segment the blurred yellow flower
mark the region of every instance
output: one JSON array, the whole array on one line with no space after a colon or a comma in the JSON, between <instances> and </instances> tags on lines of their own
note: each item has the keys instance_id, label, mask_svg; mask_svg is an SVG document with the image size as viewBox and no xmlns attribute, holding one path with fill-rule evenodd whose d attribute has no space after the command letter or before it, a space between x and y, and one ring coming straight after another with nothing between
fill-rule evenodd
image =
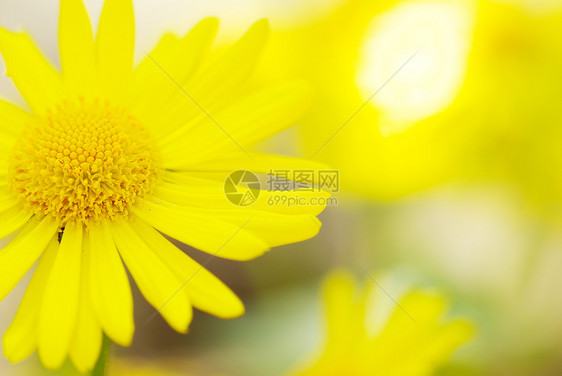
<instances>
[{"instance_id":1,"label":"blurred yellow flower","mask_svg":"<svg viewBox=\"0 0 562 376\"><path fill-rule=\"evenodd\" d=\"M297 76L309 80L315 89L315 100L311 110L301 124L304 151L307 155L340 169L346 190L358 192L379 199L393 199L433 184L441 170L427 171L433 166L422 157L412 158L411 150L418 142L417 137L387 137L380 129L381 112L374 106L365 104L366 100L356 82L358 74L365 74L365 66L361 62L365 41L376 17L399 2L395 0L380 1L358 0L348 0L332 10L329 15L309 24L298 25L284 31L276 30L260 67L259 79L283 80L290 76ZM411 53L401 57L394 68L395 72L417 49L412 49ZM376 70L380 67L374 64L370 69Z\"/></svg>"},{"instance_id":2,"label":"blurred yellow flower","mask_svg":"<svg viewBox=\"0 0 562 376\"><path fill-rule=\"evenodd\" d=\"M562 11L546 13L534 13L513 4L481 0L478 4L477 19L464 83L452 105L442 112L413 126L413 135L422 135L422 141L415 150L421 157L422 151L431 148L445 159L450 154L454 163L432 161L451 178L473 178L507 182L518 191L530 210L541 216L561 221L560 210L562 203L562 175L558 172L562 161L562 130L560 126L562 114L557 107L558 88L562 83L562 77L559 72L562 61L562 45L559 40L562 30Z\"/></svg>"},{"instance_id":3,"label":"blurred yellow flower","mask_svg":"<svg viewBox=\"0 0 562 376\"><path fill-rule=\"evenodd\" d=\"M379 200L396 199L446 182L470 179L489 179L506 181L519 189L536 210L559 213L562 196L562 174L557 170L562 161L560 113L557 109L557 90L562 80L558 70L562 60L562 45L559 41L562 25L562 11L532 12L513 2L484 0L369 1L365 0L347 0L323 19L282 32L276 32L262 72L263 78L273 72L280 78L297 75L310 79L318 90L318 98L311 113L303 123L303 138L307 154L340 169L346 188Z\"/></svg>"},{"instance_id":4,"label":"blurred yellow flower","mask_svg":"<svg viewBox=\"0 0 562 376\"><path fill-rule=\"evenodd\" d=\"M236 168L249 168L258 173L274 168L291 168L305 162L287 157L241 152L245 148L292 125L307 104L307 88L299 83L285 83L243 96L237 93L255 66L270 30L267 21L258 21L229 51L207 63L203 63L219 26L216 18L202 21L182 39L167 34L156 47L133 71L135 29L132 0L106 0L95 41L87 12L80 0L61 0L59 37L62 74L57 73L26 34L0 29L0 46L9 74L33 113L0 101L0 123L4 153L0 163L0 238L16 233L15 237L0 253L0 299L4 298L36 261L41 258L13 322L3 338L4 354L13 362L21 361L37 349L41 360L47 368L59 368L68 355L81 372L92 369L99 355L103 332L120 345L130 345L134 331L132 295L121 257L145 298L153 305L176 331L186 332L192 317L192 306L222 318L238 317L245 311L241 302L229 288L167 240L160 232L215 256L238 260L254 259L272 247L313 237L321 227L316 217L323 205L283 208L258 204L245 208L231 205L224 196L223 181L215 180L200 171L222 174Z\"/></svg>"},{"instance_id":5,"label":"blurred yellow flower","mask_svg":"<svg viewBox=\"0 0 562 376\"><path fill-rule=\"evenodd\" d=\"M411 291L399 300L400 307L395 307L394 311L387 316L382 308L384 302L373 300L373 284L369 283L362 289L358 287L351 276L342 272L337 272L327 278L324 288L324 300L326 324L326 335L325 344L320 356L310 364L294 374L300 376L369 376L373 375L398 376L431 376L438 368L446 363L453 351L466 342L473 334L473 327L469 322L462 320L447 321L442 318L447 311L447 304L444 298L437 293L418 290ZM387 297L378 296L381 300Z\"/></svg>"}]
</instances>

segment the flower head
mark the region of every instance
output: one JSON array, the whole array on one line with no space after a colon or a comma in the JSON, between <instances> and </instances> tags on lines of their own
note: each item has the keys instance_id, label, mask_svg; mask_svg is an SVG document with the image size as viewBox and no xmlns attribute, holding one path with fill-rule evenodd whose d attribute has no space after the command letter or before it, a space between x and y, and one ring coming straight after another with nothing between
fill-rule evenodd
<instances>
[{"instance_id":1,"label":"flower head","mask_svg":"<svg viewBox=\"0 0 562 376\"><path fill-rule=\"evenodd\" d=\"M149 132L135 118L119 108L113 108L107 103L87 103L83 101L77 103L65 102L42 121L28 127L14 147L9 164L8 179L13 190L33 214L40 216L52 216L62 223L75 222L86 224L91 221L98 222L103 219L115 220L128 215L138 198L152 191L157 174L156 159L156 148Z\"/></svg>"},{"instance_id":2,"label":"flower head","mask_svg":"<svg viewBox=\"0 0 562 376\"><path fill-rule=\"evenodd\" d=\"M447 361L453 351L468 340L472 335L472 325L465 320L444 321L443 316L448 308L445 299L436 293L418 290L411 291L398 301L398 305L390 315L381 314L383 302L370 300L374 295L371 288L360 289L356 285L352 277L342 272L336 272L326 279L324 291L326 326L326 340L321 355L313 362L294 375L303 376L329 376L333 375L366 376L374 375L403 376L422 376L431 375Z\"/></svg>"},{"instance_id":3,"label":"flower head","mask_svg":"<svg viewBox=\"0 0 562 376\"><path fill-rule=\"evenodd\" d=\"M242 303L229 288L167 240L162 233L215 256L239 260L251 259L265 253L270 247L308 239L318 232L320 224L315 217L325 208L322 204L288 208L265 205L269 192L263 191L262 200L249 207L233 206L223 194L224 177L233 170L245 168L264 173L275 168L293 168L304 163L298 159L250 152L245 149L293 124L306 107L308 91L302 83L286 83L241 96L241 88L255 67L269 31L268 23L260 20L224 54L213 59L206 58L218 26L216 19L203 20L181 39L168 33L134 70L134 21L132 0L106 0L95 39L89 19L81 0L61 0L59 37L62 69L60 73L44 58L27 35L0 29L0 48L10 75L32 112L0 100L0 129L6 152L0 159L0 237L16 235L0 253L0 299L4 298L36 261L40 259L14 320L3 339L4 354L13 362L21 361L37 349L44 366L58 368L68 355L80 371L90 370L98 357L103 333L122 346L130 344L134 332L132 295L123 261L144 296L177 332L186 332L192 317L192 306L222 318L238 317L244 310ZM287 196L307 193L292 191Z\"/></svg>"}]
</instances>

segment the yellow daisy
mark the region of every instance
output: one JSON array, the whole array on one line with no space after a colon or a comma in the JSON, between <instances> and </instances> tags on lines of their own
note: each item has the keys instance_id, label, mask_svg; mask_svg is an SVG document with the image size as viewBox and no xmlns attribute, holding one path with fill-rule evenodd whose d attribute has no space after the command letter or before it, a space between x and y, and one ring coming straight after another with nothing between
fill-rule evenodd
<instances>
[{"instance_id":1,"label":"yellow daisy","mask_svg":"<svg viewBox=\"0 0 562 376\"><path fill-rule=\"evenodd\" d=\"M167 34L133 71L135 33L132 0L106 0L95 41L87 12L80 0L62 0L60 11L60 74L42 55L27 35L0 29L0 49L12 79L30 108L30 112L0 100L0 131L4 153L0 159L0 238L15 234L7 246L0 251L0 300L4 298L39 258L40 260L13 322L3 338L4 354L13 362L21 361L37 349L42 363L49 369L59 368L68 356L80 371L91 370L99 355L103 333L120 345L130 345L134 330L132 296L123 261L144 296L162 315L174 330L186 332L192 317L192 306L222 318L238 317L245 310L238 297L221 282L169 242L161 233L208 253L233 260L247 260L259 256L273 246L300 241L315 236L321 224L315 217L324 209L322 205L279 207L265 205L269 192L264 191L259 202L247 207L233 206L223 193L224 177L234 169L247 168L259 173L282 167L293 168L302 162L295 158L249 153L245 149L291 125L306 106L308 92L301 83L287 83L242 96L238 93L255 66L270 29L266 21L258 21L235 45L215 59L206 58L218 26L216 19L203 20L182 39ZM295 190L286 195L306 195Z\"/></svg>"},{"instance_id":2,"label":"yellow daisy","mask_svg":"<svg viewBox=\"0 0 562 376\"><path fill-rule=\"evenodd\" d=\"M453 351L463 344L472 336L473 330L472 325L464 320L444 320L443 317L447 310L447 301L435 292L416 290L409 292L398 301L399 307L395 307L393 312L386 314L382 300L389 297L375 294L370 283L364 290L355 284L353 277L344 272L335 272L326 279L324 291L326 326L326 341L320 355L308 365L291 374L297 376L369 376L373 375L398 376L424 376L433 375L437 369L446 363Z\"/></svg>"},{"instance_id":3,"label":"yellow daisy","mask_svg":"<svg viewBox=\"0 0 562 376\"><path fill-rule=\"evenodd\" d=\"M549 11L530 11L516 1L472 0L408 1L344 0L325 16L308 23L274 33L262 74L265 78L277 72L277 78L306 77L319 92L316 103L302 124L303 142L308 154L339 169L346 179L345 188L379 201L395 200L451 182L483 181L506 182L520 195L529 212L562 224L562 174L558 171L562 160L560 116L558 94L562 76L559 72L562 61L562 7L556 6ZM407 73L408 69L421 64L432 67L438 76L429 86L436 89L448 71L459 69L458 85L438 112L405 120L400 129L389 134L381 129L386 116L379 100L402 81L412 80L411 88L432 75ZM452 24L467 24L462 33L450 40L459 42L433 55L428 44L439 44L440 38L426 37L435 31L420 20L423 8L445 22L444 28L436 21L436 29L443 36ZM373 27L380 33L391 25L396 34L385 36L385 48L377 46L388 61L371 61L368 48ZM377 71L386 65L390 65L389 74L380 78L365 96L358 87L362 70ZM467 9L464 13L453 12L450 19L441 15L451 6ZM462 52L456 59L447 60L451 51L460 48ZM416 91L408 90L412 98L427 99ZM276 69L278 60L284 62L284 70ZM405 108L399 100L392 103L396 108ZM529 5L538 5L538 1L528 1Z\"/></svg>"}]
</instances>

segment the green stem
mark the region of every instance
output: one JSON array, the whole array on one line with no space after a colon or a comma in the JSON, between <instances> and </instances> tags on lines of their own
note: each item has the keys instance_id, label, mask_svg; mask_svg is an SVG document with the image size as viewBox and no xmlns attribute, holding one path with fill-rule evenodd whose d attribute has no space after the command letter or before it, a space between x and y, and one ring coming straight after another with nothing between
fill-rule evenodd
<instances>
[{"instance_id":1,"label":"green stem","mask_svg":"<svg viewBox=\"0 0 562 376\"><path fill-rule=\"evenodd\" d=\"M111 342L108 337L104 335L100 356L90 376L107 376L107 364L108 364Z\"/></svg>"}]
</instances>

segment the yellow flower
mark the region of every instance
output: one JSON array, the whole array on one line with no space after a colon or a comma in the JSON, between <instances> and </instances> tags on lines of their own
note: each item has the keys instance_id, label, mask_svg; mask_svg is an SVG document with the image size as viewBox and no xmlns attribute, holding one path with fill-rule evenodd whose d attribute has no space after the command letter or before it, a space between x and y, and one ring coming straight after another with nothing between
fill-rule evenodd
<instances>
[{"instance_id":1,"label":"yellow flower","mask_svg":"<svg viewBox=\"0 0 562 376\"><path fill-rule=\"evenodd\" d=\"M234 169L247 168L257 172L300 166L300 159L245 152L245 148L290 126L306 106L307 88L300 83L286 83L241 96L239 91L255 66L269 32L268 22L260 20L224 54L210 61L206 58L218 26L217 19L205 19L181 39L167 34L134 71L134 20L132 0L106 0L95 41L86 10L80 0L62 0L60 12L60 53L62 73L57 72L26 35L0 29L0 46L9 74L33 113L0 101L0 127L3 150L11 150L0 159L0 237L16 235L0 253L0 299L4 298L36 261L40 260L13 323L3 338L4 354L13 362L21 361L36 350L46 368L58 368L68 355L81 372L91 369L99 355L103 332L119 345L130 345L134 331L132 295L122 259L142 293L176 331L186 332L192 317L192 306L224 319L243 315L243 305L232 291L162 236L161 232L214 256L245 261L259 256L271 247L312 238L321 227L316 217L323 205L284 207L266 206L267 190L253 206L237 207L228 202L223 192L224 176Z\"/></svg>"},{"instance_id":2,"label":"yellow flower","mask_svg":"<svg viewBox=\"0 0 562 376\"><path fill-rule=\"evenodd\" d=\"M438 368L446 363L453 351L468 340L472 336L473 330L471 323L463 320L445 321L443 317L447 310L447 304L444 298L437 293L418 290L412 291L399 300L400 307L395 307L393 312L386 316L382 299L389 299L381 294L374 299L373 284L369 283L364 289L360 289L350 275L342 272L335 272L327 278L324 288L324 298L326 325L326 340L321 355L309 365L294 374L300 376L369 376L373 375L398 376L421 376L432 375Z\"/></svg>"},{"instance_id":3,"label":"yellow flower","mask_svg":"<svg viewBox=\"0 0 562 376\"><path fill-rule=\"evenodd\" d=\"M413 151L418 155L428 149L432 139L439 140L431 145L435 154L444 158L434 160L437 168L441 168L448 179L477 179L507 182L521 197L527 209L545 218L561 222L560 209L562 202L562 176L559 171L562 160L562 138L561 117L557 102L558 94L557 89L562 83L559 67L562 63L562 45L558 42L562 29L562 13L561 9L547 13L533 13L514 4L481 0L479 4L471 51L469 56L465 81L454 101L446 110L412 127L412 136L419 135L423 140ZM419 171L426 170L429 161L425 161ZM448 156L449 162L441 161Z\"/></svg>"},{"instance_id":4,"label":"yellow flower","mask_svg":"<svg viewBox=\"0 0 562 376\"><path fill-rule=\"evenodd\" d=\"M433 185L435 181L444 179L440 165L431 163L434 159L443 160L442 155L433 153L433 148L424 151L423 155L417 155L416 146L420 139L405 132L389 138L381 129L381 111L374 104L375 100L367 102L356 84L363 60L362 52L370 30L377 17L395 6L418 3L414 2L355 0L347 0L332 9L327 16L303 25L298 25L288 30L275 32L259 76L265 79L276 74L278 79L285 79L289 76L306 78L312 83L318 94L310 112L302 123L302 137L306 155L339 169L346 182L345 189L381 200L395 199ZM410 53L395 61L391 70L393 74L416 50L412 48ZM377 61L370 69L376 70L391 63ZM390 73L369 93L368 98L389 78ZM416 13L405 27L419 19ZM276 69L279 61L283 61L283 69ZM379 97L383 91L374 96ZM392 86L393 80L387 86Z\"/></svg>"},{"instance_id":5,"label":"yellow flower","mask_svg":"<svg viewBox=\"0 0 562 376\"><path fill-rule=\"evenodd\" d=\"M558 212L562 198L562 177L558 167L562 161L560 115L556 102L561 79L558 69L562 61L562 48L560 42L562 13L559 9L548 13L533 13L513 3L487 0L431 1L408 2L390 1L346 0L325 18L283 32L275 31L272 40L276 47L269 50L264 70L264 77L274 71L275 61L283 61L284 70L277 69L281 78L289 75L307 77L318 90L319 97L302 127L307 154L340 169L346 180L345 188L378 200L396 199L446 182L472 179L505 181L517 188L536 210ZM467 11L459 15L459 23L468 24L459 42L442 52L447 55L460 44L467 44L455 59L460 77L459 87L449 92L449 104L436 113L423 114L427 119L410 119L399 132L384 133L385 113L379 101L389 92L394 92L399 82L425 80L426 76L408 70L420 63L437 70L436 79L429 84L437 87L449 66L437 69L444 62L437 56L425 56L428 48L450 34L445 27L438 37L431 36L433 29L420 20L422 10L446 10L454 4L467 6ZM397 35L384 35L383 57L396 57L384 53L402 43L411 41L396 59L364 61L362 56L373 24L383 33L391 20ZM361 70L377 71L389 65L388 73L379 77L365 97L358 86L358 75L365 74ZM400 96L393 96L395 110L401 108ZM367 103L367 99L388 80L388 84ZM450 22L446 17L438 17L435 23ZM401 116L407 118L410 114L406 108Z\"/></svg>"},{"instance_id":6,"label":"yellow flower","mask_svg":"<svg viewBox=\"0 0 562 376\"><path fill-rule=\"evenodd\" d=\"M362 106L366 102L360 94L356 82L356 74L360 59L360 53L369 28L376 16L396 4L396 0L375 1L367 0L347 0L332 9L327 16L286 30L277 30L272 34L271 42L259 71L259 78L266 81L272 76L279 80L290 76L305 78L312 84L317 94L312 107L301 125L304 152L316 160L320 160L340 170L345 180L345 189L378 198L396 198L417 188L426 185L426 181L434 177L417 174L419 158L409 158L408 152L410 144L391 143L379 130L379 112L371 105ZM408 175L397 171L397 167L408 171ZM279 69L279 62L283 62L283 69Z\"/></svg>"}]
</instances>

